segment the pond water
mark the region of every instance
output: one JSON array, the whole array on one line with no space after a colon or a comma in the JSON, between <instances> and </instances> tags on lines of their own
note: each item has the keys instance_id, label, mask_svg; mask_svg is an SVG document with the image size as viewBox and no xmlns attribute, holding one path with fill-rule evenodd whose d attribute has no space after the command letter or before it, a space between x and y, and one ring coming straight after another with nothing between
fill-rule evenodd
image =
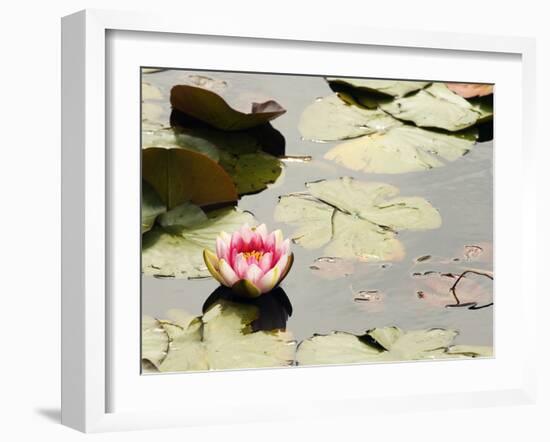
<instances>
[{"instance_id":1,"label":"pond water","mask_svg":"<svg viewBox=\"0 0 550 442\"><path fill-rule=\"evenodd\" d=\"M329 95L331 91L325 80L319 77L211 72L193 72L230 83L235 94L250 104L250 96L276 100L288 111L271 123L286 138L286 156L312 156L309 162L285 161L283 172L276 182L260 193L241 197L237 207L251 212L270 229L280 228L287 237L292 233L292 226L274 222L274 212L279 196L305 190L304 183L313 181L349 176L368 181L384 182L398 187L402 196L419 196L425 198L440 212L443 221L440 229L421 231L402 231L397 235L407 251L401 262L358 264L344 277L328 279L323 276L322 264L316 265L315 260L323 255L321 250L307 250L297 245L292 247L295 257L294 266L281 286L292 306L292 314L288 319L287 328L299 342L315 334L325 334L335 330L361 334L370 328L395 325L407 330L439 327L455 329L461 332L454 342L475 345L493 345L493 307L470 309L466 307L446 307L444 303L432 302L422 294L427 289L423 278L415 274L433 271L458 274L470 267L492 271L492 258L484 262L464 262L464 246L481 245L485 250L492 249L493 227L493 141L477 143L467 155L442 167L420 172L397 174L370 174L352 171L322 158L324 154L339 142L319 143L302 140L298 128L301 113L315 98ZM155 277L144 275L142 281L142 314L163 318L167 310L177 308L194 315L202 315L204 302L219 285L213 278L192 280ZM157 87L166 98L172 86L179 84L189 71L165 70L143 75L143 80ZM481 287L486 304L492 301L492 282L487 278L480 277L474 281ZM167 97L162 103L162 113L167 122L171 110ZM427 255L432 256L418 264L415 259Z\"/></svg>"}]
</instances>

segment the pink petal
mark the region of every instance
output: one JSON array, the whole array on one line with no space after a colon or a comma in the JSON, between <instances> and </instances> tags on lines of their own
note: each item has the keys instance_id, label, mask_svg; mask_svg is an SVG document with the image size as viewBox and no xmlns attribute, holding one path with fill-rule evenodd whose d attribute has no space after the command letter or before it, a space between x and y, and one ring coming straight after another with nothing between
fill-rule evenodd
<instances>
[{"instance_id":1,"label":"pink petal","mask_svg":"<svg viewBox=\"0 0 550 442\"><path fill-rule=\"evenodd\" d=\"M229 246L221 237L217 237L219 238L216 238L216 251L218 258L223 259L227 261L229 260Z\"/></svg>"},{"instance_id":2,"label":"pink petal","mask_svg":"<svg viewBox=\"0 0 550 442\"><path fill-rule=\"evenodd\" d=\"M252 264L247 269L245 278L256 285L258 281L264 274L264 273L256 264Z\"/></svg>"},{"instance_id":3,"label":"pink petal","mask_svg":"<svg viewBox=\"0 0 550 442\"><path fill-rule=\"evenodd\" d=\"M239 232L234 232L231 238L231 246L230 244L231 249L235 249L240 252L243 248L244 244L241 236Z\"/></svg>"},{"instance_id":4,"label":"pink petal","mask_svg":"<svg viewBox=\"0 0 550 442\"><path fill-rule=\"evenodd\" d=\"M243 245L246 247L250 242L252 238L253 234L253 233L248 224L244 224L241 228L239 232L241 237L242 237Z\"/></svg>"},{"instance_id":5,"label":"pink petal","mask_svg":"<svg viewBox=\"0 0 550 442\"><path fill-rule=\"evenodd\" d=\"M224 285L230 287L236 283L240 279L235 272L223 258L219 262L219 272L225 282Z\"/></svg>"},{"instance_id":6,"label":"pink petal","mask_svg":"<svg viewBox=\"0 0 550 442\"><path fill-rule=\"evenodd\" d=\"M255 232L261 237L262 241L262 243L265 243L268 234L266 225L265 224L261 224L255 228Z\"/></svg>"},{"instance_id":7,"label":"pink petal","mask_svg":"<svg viewBox=\"0 0 550 442\"><path fill-rule=\"evenodd\" d=\"M233 266L234 272L238 275L239 279L244 279L248 268L249 266L246 259L243 255L242 252L235 257L235 261Z\"/></svg>"},{"instance_id":8,"label":"pink petal","mask_svg":"<svg viewBox=\"0 0 550 442\"><path fill-rule=\"evenodd\" d=\"M271 290L277 285L280 276L280 272L278 268L274 267L268 272L258 281L257 286L263 294Z\"/></svg>"},{"instance_id":9,"label":"pink petal","mask_svg":"<svg viewBox=\"0 0 550 442\"><path fill-rule=\"evenodd\" d=\"M263 272L266 272L270 270L272 266L273 256L272 252L267 252L262 256L260 260L259 265Z\"/></svg>"}]
</instances>

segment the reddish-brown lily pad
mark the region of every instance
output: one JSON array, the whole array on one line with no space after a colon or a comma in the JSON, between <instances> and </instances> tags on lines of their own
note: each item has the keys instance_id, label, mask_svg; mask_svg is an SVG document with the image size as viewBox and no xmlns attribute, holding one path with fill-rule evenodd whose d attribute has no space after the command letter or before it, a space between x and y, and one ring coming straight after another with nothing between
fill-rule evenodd
<instances>
[{"instance_id":1,"label":"reddish-brown lily pad","mask_svg":"<svg viewBox=\"0 0 550 442\"><path fill-rule=\"evenodd\" d=\"M280 104L273 100L269 100L264 102L251 104L251 109L249 112L237 110L230 106L227 101L215 92L206 88L189 85L177 85L172 88L170 98L171 105L174 109L219 129L231 131L243 130L262 125L272 120L285 113L286 111Z\"/></svg>"},{"instance_id":2,"label":"reddish-brown lily pad","mask_svg":"<svg viewBox=\"0 0 550 442\"><path fill-rule=\"evenodd\" d=\"M462 83L446 83L446 85L450 90L464 98L480 97L489 95L493 93L493 85L489 84Z\"/></svg>"}]
</instances>

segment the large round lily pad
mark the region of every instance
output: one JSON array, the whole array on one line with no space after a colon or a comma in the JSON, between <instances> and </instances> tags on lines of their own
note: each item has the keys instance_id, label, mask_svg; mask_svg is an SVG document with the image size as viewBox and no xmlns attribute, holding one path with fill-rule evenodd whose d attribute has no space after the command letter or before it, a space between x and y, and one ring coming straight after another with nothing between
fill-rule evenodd
<instances>
[{"instance_id":1,"label":"large round lily pad","mask_svg":"<svg viewBox=\"0 0 550 442\"><path fill-rule=\"evenodd\" d=\"M448 162L454 161L469 151L475 143L475 137L460 137L449 134L426 130L407 125L402 125L381 133L375 133L341 143L327 152L325 158L336 162L350 169L371 173L389 173L393 174L420 171L443 166Z\"/></svg>"},{"instance_id":2,"label":"large round lily pad","mask_svg":"<svg viewBox=\"0 0 550 442\"><path fill-rule=\"evenodd\" d=\"M348 78L340 78L330 77L326 80L332 84L344 84L360 90L364 90L384 94L393 97L401 97L423 88L430 84L429 82L396 80L372 79Z\"/></svg>"},{"instance_id":3,"label":"large round lily pad","mask_svg":"<svg viewBox=\"0 0 550 442\"><path fill-rule=\"evenodd\" d=\"M346 258L353 258L365 261L394 260L402 259L404 252L403 246L396 236L396 231L404 229L420 230L437 228L442 224L439 212L424 199L419 197L398 197L399 189L387 184L361 181L348 177L338 179L321 181L307 184L308 193L286 195L281 197L275 211L275 221L291 224L296 228L292 235L293 241L309 249L324 247L323 256Z\"/></svg>"},{"instance_id":4,"label":"large round lily pad","mask_svg":"<svg viewBox=\"0 0 550 442\"><path fill-rule=\"evenodd\" d=\"M400 122L381 110L370 110L344 102L335 94L330 96L318 99L304 110L298 127L303 138L312 141L328 141L348 139L378 132L383 132L394 126L402 125Z\"/></svg>"},{"instance_id":5,"label":"large round lily pad","mask_svg":"<svg viewBox=\"0 0 550 442\"><path fill-rule=\"evenodd\" d=\"M258 316L258 310L256 306L219 300L201 317L196 317L185 325L162 320L156 323L161 325L170 340L166 351L164 341L159 341L156 353L149 338L144 341L142 357L154 364L159 372L169 372L213 370L249 368L258 368L287 366L293 364L296 344L289 332L278 330L253 332L251 325ZM150 356L164 353L164 358Z\"/></svg>"},{"instance_id":6,"label":"large round lily pad","mask_svg":"<svg viewBox=\"0 0 550 442\"><path fill-rule=\"evenodd\" d=\"M222 167L206 155L185 148L168 149L155 147L142 150L142 176L156 191L169 209L189 200L198 205L205 205L226 202L236 201L238 197L236 189L231 178Z\"/></svg>"},{"instance_id":7,"label":"large round lily pad","mask_svg":"<svg viewBox=\"0 0 550 442\"><path fill-rule=\"evenodd\" d=\"M262 125L272 120L285 113L286 111L283 107L273 100L260 103L252 103L250 112L243 112L233 108L219 95L215 92L202 87L198 87L190 85L179 85L173 87L171 91L170 101L173 108L219 129L231 131L235 131L247 129Z\"/></svg>"},{"instance_id":8,"label":"large round lily pad","mask_svg":"<svg viewBox=\"0 0 550 442\"><path fill-rule=\"evenodd\" d=\"M142 273L160 277L193 278L211 276L203 260L203 249L215 249L216 238L222 231L233 232L246 223L253 225L256 223L252 214L234 209L224 209L207 218L205 214L197 213L197 207L187 203L181 208L174 208L175 213L169 212L161 217L161 224L143 235L142 242Z\"/></svg>"},{"instance_id":9,"label":"large round lily pad","mask_svg":"<svg viewBox=\"0 0 550 442\"><path fill-rule=\"evenodd\" d=\"M480 117L480 112L475 108L466 100L448 89L443 83L435 83L424 89L412 95L400 98L384 104L380 105L381 109L387 112L398 119L412 122L419 127L439 128L454 132L467 128L476 124Z\"/></svg>"},{"instance_id":10,"label":"large round lily pad","mask_svg":"<svg viewBox=\"0 0 550 442\"><path fill-rule=\"evenodd\" d=\"M478 357L488 357L493 355L491 347L471 346L455 346L451 345L458 332L454 330L436 329L410 331L406 332L397 327L386 327L369 330L365 335L360 336L343 332L334 332L328 335L316 335L302 342L298 347L296 359L298 365L317 365L401 361L429 359L440 359Z\"/></svg>"}]
</instances>

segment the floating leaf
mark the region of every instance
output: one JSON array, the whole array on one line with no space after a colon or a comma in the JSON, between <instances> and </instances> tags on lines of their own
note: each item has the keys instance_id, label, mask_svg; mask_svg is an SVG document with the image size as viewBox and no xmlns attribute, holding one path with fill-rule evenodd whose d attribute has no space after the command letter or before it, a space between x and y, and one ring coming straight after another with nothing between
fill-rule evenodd
<instances>
[{"instance_id":1,"label":"floating leaf","mask_svg":"<svg viewBox=\"0 0 550 442\"><path fill-rule=\"evenodd\" d=\"M363 337L343 332L334 332L328 335L316 335L299 344L296 357L298 365L316 365L379 362L431 359L442 359L464 357L484 357L493 353L486 347L464 347L460 346L450 347L458 332L454 330L435 329L411 331L406 332L396 327L386 327L369 330Z\"/></svg>"},{"instance_id":2,"label":"floating leaf","mask_svg":"<svg viewBox=\"0 0 550 442\"><path fill-rule=\"evenodd\" d=\"M441 216L425 199L418 197L397 197L398 189L387 184L359 181L349 177L339 179L322 181L307 184L309 194L293 194L281 197L275 211L275 221L288 223L296 227L292 240L310 250L324 246L324 254L331 257L352 258L368 261L401 259L404 254L403 245L397 240L395 230L412 229L418 230L438 228L441 224Z\"/></svg>"},{"instance_id":3,"label":"floating leaf","mask_svg":"<svg viewBox=\"0 0 550 442\"><path fill-rule=\"evenodd\" d=\"M192 320L186 327L166 321L160 321L170 339L166 357L156 365L160 372L168 372L268 367L287 366L292 364L294 358L295 344L290 333L281 330L252 332L251 323L258 318L258 308L252 305L234 303L223 300L219 300L211 306L205 314Z\"/></svg>"},{"instance_id":4,"label":"floating leaf","mask_svg":"<svg viewBox=\"0 0 550 442\"><path fill-rule=\"evenodd\" d=\"M336 162L350 169L371 173L389 173L394 174L425 170L445 165L444 160L449 162L454 161L470 150L475 142L473 138L466 138L422 129L406 125L402 125L391 129L385 133L377 133L365 136L339 144L325 154L325 158Z\"/></svg>"},{"instance_id":5,"label":"floating leaf","mask_svg":"<svg viewBox=\"0 0 550 442\"><path fill-rule=\"evenodd\" d=\"M142 332L141 340L142 346L141 358L148 361L155 366L158 366L165 358L168 350L169 340L168 335L160 323L160 322L153 318L147 316L143 316L141 324Z\"/></svg>"},{"instance_id":6,"label":"floating leaf","mask_svg":"<svg viewBox=\"0 0 550 442\"><path fill-rule=\"evenodd\" d=\"M184 202L190 201L198 205L205 205L224 202L236 201L238 197L235 187L231 178L222 167L205 155L188 149L182 149L149 148L142 150L142 176L157 192L169 209L175 207Z\"/></svg>"},{"instance_id":7,"label":"floating leaf","mask_svg":"<svg viewBox=\"0 0 550 442\"><path fill-rule=\"evenodd\" d=\"M468 273L463 276L453 273L435 272L429 271L415 278L416 288L416 295L423 302L439 307L472 307L475 309L492 304L492 280L489 276L484 276L473 273Z\"/></svg>"},{"instance_id":8,"label":"floating leaf","mask_svg":"<svg viewBox=\"0 0 550 442\"><path fill-rule=\"evenodd\" d=\"M425 89L418 91L416 94L401 98L395 100L381 105L381 109L389 113L396 118L401 120L410 121L420 127L424 127L439 128L454 132L474 125L480 117L480 112L469 103L468 101L449 90L444 84L439 83L435 83Z\"/></svg>"},{"instance_id":9,"label":"floating leaf","mask_svg":"<svg viewBox=\"0 0 550 442\"><path fill-rule=\"evenodd\" d=\"M163 97L161 91L155 86L151 85L151 84L146 82L142 82L142 88L141 97L143 101L156 100L162 100Z\"/></svg>"},{"instance_id":10,"label":"floating leaf","mask_svg":"<svg viewBox=\"0 0 550 442\"><path fill-rule=\"evenodd\" d=\"M331 77L326 80L331 84L343 84L361 90L380 93L392 97L402 97L413 92L420 90L430 84L429 82L392 80L372 79L344 78L335 78Z\"/></svg>"},{"instance_id":11,"label":"floating leaf","mask_svg":"<svg viewBox=\"0 0 550 442\"><path fill-rule=\"evenodd\" d=\"M172 88L170 100L172 107L182 112L219 129L232 131L248 129L254 127L264 124L287 112L276 101L272 100L261 103L252 103L251 112L242 112L234 109L220 96L216 93L205 88L188 85L179 85Z\"/></svg>"},{"instance_id":12,"label":"floating leaf","mask_svg":"<svg viewBox=\"0 0 550 442\"><path fill-rule=\"evenodd\" d=\"M402 124L386 113L380 110L370 110L346 103L335 94L330 96L318 99L304 110L299 123L299 129L303 138L314 141L329 141L355 138L364 135L385 131L392 127Z\"/></svg>"},{"instance_id":13,"label":"floating leaf","mask_svg":"<svg viewBox=\"0 0 550 442\"><path fill-rule=\"evenodd\" d=\"M143 273L161 277L193 278L210 276L203 259L203 249L215 249L215 240L221 231L232 232L236 230L244 223L256 225L254 218L249 212L242 212L235 209L224 209L216 213L210 218L188 225L179 224L162 227L156 227L143 235L142 244L142 269ZM183 213L178 213L178 219L198 219L196 208L188 204L186 209L191 215L187 216Z\"/></svg>"},{"instance_id":14,"label":"floating leaf","mask_svg":"<svg viewBox=\"0 0 550 442\"><path fill-rule=\"evenodd\" d=\"M151 229L157 216L166 211L166 206L162 201L152 186L145 181L142 180L142 190L141 213L141 233L143 234Z\"/></svg>"},{"instance_id":15,"label":"floating leaf","mask_svg":"<svg viewBox=\"0 0 550 442\"><path fill-rule=\"evenodd\" d=\"M220 161L220 165L230 174L236 186L239 195L255 193L265 189L268 184L275 182L282 172L282 164L280 160L268 154L261 152L257 152L234 156L226 156Z\"/></svg>"},{"instance_id":16,"label":"floating leaf","mask_svg":"<svg viewBox=\"0 0 550 442\"><path fill-rule=\"evenodd\" d=\"M482 97L489 95L493 93L493 85L489 84L463 83L446 83L447 88L464 98Z\"/></svg>"},{"instance_id":17,"label":"floating leaf","mask_svg":"<svg viewBox=\"0 0 550 442\"><path fill-rule=\"evenodd\" d=\"M354 261L346 259L331 257L321 257L316 259L310 267L312 273L324 279L331 280L346 277L354 273Z\"/></svg>"},{"instance_id":18,"label":"floating leaf","mask_svg":"<svg viewBox=\"0 0 550 442\"><path fill-rule=\"evenodd\" d=\"M480 115L477 124L480 124L492 120L494 112L493 105L493 96L491 95L489 96L479 97L471 99L469 101L473 108L477 110Z\"/></svg>"}]
</instances>

